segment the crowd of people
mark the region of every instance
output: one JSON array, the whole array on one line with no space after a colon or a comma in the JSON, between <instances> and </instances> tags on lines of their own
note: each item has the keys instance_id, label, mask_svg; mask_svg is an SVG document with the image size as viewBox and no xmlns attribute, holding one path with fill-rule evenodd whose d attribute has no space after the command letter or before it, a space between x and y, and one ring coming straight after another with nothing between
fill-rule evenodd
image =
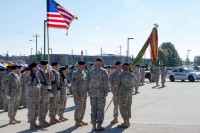
<instances>
[{"instance_id":1,"label":"crowd of people","mask_svg":"<svg viewBox=\"0 0 200 133\"><path fill-rule=\"evenodd\" d=\"M119 122L118 120L119 110L124 122L117 127L121 128L128 128L130 124L132 99L133 94L139 94L138 88L144 84L145 78L145 66L138 65L134 67L127 63L121 63L120 61L116 61L114 67L110 66L103 67L104 63L103 58L96 58L95 64L91 64L88 68L85 61L78 61L77 69L72 65L68 70L68 66L59 66L59 62L53 62L49 66L47 61L44 60L39 63L32 63L27 67L23 69L21 66L13 65L6 68L0 68L0 109L4 109L5 112L8 112L9 124L14 124L22 122L16 119L17 111L19 107L28 109L27 119L30 124L30 129L35 130L39 128L47 127L57 123L67 121L68 119L64 117L64 111L66 106L68 90L73 96L75 107L74 116L75 126L85 126L89 124L83 120L85 115L87 98L88 96L90 97L91 111L91 117L92 131L101 131L105 128L101 126L104 120L106 102L106 98L109 92L112 92L113 96L113 119L110 124L115 124ZM161 74L162 87L164 87L167 72L164 64L160 70L160 66L151 69L151 80L156 82L157 87L159 84L159 79ZM49 122L46 121L47 113L50 118ZM39 123L35 124L38 119Z\"/></svg>"}]
</instances>

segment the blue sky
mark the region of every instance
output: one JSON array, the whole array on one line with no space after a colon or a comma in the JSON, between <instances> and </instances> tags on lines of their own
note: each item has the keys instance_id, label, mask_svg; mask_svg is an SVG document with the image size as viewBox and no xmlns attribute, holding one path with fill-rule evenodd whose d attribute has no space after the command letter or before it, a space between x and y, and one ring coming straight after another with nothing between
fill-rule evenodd
<instances>
[{"instance_id":1,"label":"blue sky","mask_svg":"<svg viewBox=\"0 0 200 133\"><path fill-rule=\"evenodd\" d=\"M50 46L53 50L53 53L60 54L71 54L72 48L75 54L80 54L82 49L85 53L86 49L88 54L93 55L100 54L100 49L102 46L104 54L105 53L119 54L119 46L122 45L122 54L126 55L127 41L127 37L132 37L135 39L130 41L130 55L136 56L139 51L148 37L155 22L159 24L159 45L163 42L172 42L180 54L181 58L186 59L187 50L192 50L190 53L190 59L193 60L193 56L200 55L200 1L196 0L185 1L181 0L133 0L57 0L57 2L80 18L78 21L73 21L69 30L68 36L65 35L67 31L56 29L50 29ZM31 37L36 33L40 35L38 39L38 50L43 46L43 21L46 17L46 0L1 0L0 9L0 14L1 18L0 25L0 55L9 51L9 55L29 55L31 52L32 47L35 53L35 43L28 41L35 38ZM146 57L149 57L149 51L146 52Z\"/></svg>"}]
</instances>

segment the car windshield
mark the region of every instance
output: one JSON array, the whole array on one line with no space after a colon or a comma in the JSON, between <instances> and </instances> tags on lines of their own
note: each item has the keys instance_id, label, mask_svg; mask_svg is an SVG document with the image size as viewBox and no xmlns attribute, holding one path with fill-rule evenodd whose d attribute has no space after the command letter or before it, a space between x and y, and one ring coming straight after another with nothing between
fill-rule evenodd
<instances>
[{"instance_id":1,"label":"car windshield","mask_svg":"<svg viewBox=\"0 0 200 133\"><path fill-rule=\"evenodd\" d=\"M198 72L198 71L192 68L188 69L185 70L188 72Z\"/></svg>"}]
</instances>

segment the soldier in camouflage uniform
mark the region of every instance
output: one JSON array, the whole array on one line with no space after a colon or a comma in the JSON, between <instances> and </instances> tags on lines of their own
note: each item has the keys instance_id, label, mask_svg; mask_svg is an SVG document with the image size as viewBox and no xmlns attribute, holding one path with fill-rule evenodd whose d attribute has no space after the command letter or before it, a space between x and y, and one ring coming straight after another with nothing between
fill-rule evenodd
<instances>
[{"instance_id":1,"label":"soldier in camouflage uniform","mask_svg":"<svg viewBox=\"0 0 200 133\"><path fill-rule=\"evenodd\" d=\"M119 97L120 105L119 103L120 108L120 112L123 119L124 119L124 123L123 123L120 125L117 126L120 128L128 128L130 125L129 120L131 117L131 113L132 97L132 93L134 86L135 82L136 84L135 76L130 72L129 71L129 65L128 63L124 63L122 67L123 68L123 72L117 77L115 84L116 91L119 91Z\"/></svg>"},{"instance_id":2,"label":"soldier in camouflage uniform","mask_svg":"<svg viewBox=\"0 0 200 133\"><path fill-rule=\"evenodd\" d=\"M28 67L24 69L24 73L22 75L22 79L21 77L22 81L21 79L22 84L21 93L21 103L24 109L25 108L27 107L26 100L26 87L27 75L28 75L30 71Z\"/></svg>"},{"instance_id":3,"label":"soldier in camouflage uniform","mask_svg":"<svg viewBox=\"0 0 200 133\"><path fill-rule=\"evenodd\" d=\"M75 72L74 73L72 77L72 90L74 98L75 108L74 117L75 121L75 125L77 126L81 126L89 124L85 122L83 120L85 114L87 98L87 94L86 81L86 74L84 70L85 70L85 62L81 61L79 61L78 64L78 70Z\"/></svg>"},{"instance_id":4,"label":"soldier in camouflage uniform","mask_svg":"<svg viewBox=\"0 0 200 133\"><path fill-rule=\"evenodd\" d=\"M20 87L20 79L17 73L17 65L16 67L15 65L11 67L12 71L8 76L6 83L5 92L6 96L8 100L8 116L10 120L9 119L9 124L14 124L22 122L15 119L15 118L19 104Z\"/></svg>"},{"instance_id":5,"label":"soldier in camouflage uniform","mask_svg":"<svg viewBox=\"0 0 200 133\"><path fill-rule=\"evenodd\" d=\"M0 109L4 109L3 104L3 95L4 93L3 90L4 92L3 88L4 84L3 80L5 73L5 68L1 67L3 68L0 68Z\"/></svg>"},{"instance_id":6,"label":"soldier in camouflage uniform","mask_svg":"<svg viewBox=\"0 0 200 133\"><path fill-rule=\"evenodd\" d=\"M38 69L37 67L37 63L33 63L29 65L29 66L31 72L26 76L26 93L27 103L28 111L27 118L28 116L28 121L30 124L30 129L32 130L34 130L41 127L37 125L36 122L38 116L39 108L40 92L41 85L38 78L36 77L36 73Z\"/></svg>"},{"instance_id":7,"label":"soldier in camouflage uniform","mask_svg":"<svg viewBox=\"0 0 200 133\"><path fill-rule=\"evenodd\" d=\"M106 97L109 91L109 88L108 75L105 69L102 68L103 63L103 59L101 58L97 58L96 61L96 67L88 72L87 79L87 87L89 91L90 98L91 104L91 122L93 125L92 131L101 131L105 129L101 126L103 122L104 118L104 112L106 100ZM97 128L96 126L97 123Z\"/></svg>"},{"instance_id":8,"label":"soldier in camouflage uniform","mask_svg":"<svg viewBox=\"0 0 200 133\"><path fill-rule=\"evenodd\" d=\"M141 69L141 85L144 85L145 77L145 66L142 66Z\"/></svg>"},{"instance_id":9,"label":"soldier in camouflage uniform","mask_svg":"<svg viewBox=\"0 0 200 133\"><path fill-rule=\"evenodd\" d=\"M67 70L66 67L61 67L59 68L60 76L60 95L58 103L58 110L57 114L59 115L59 120L64 122L65 121L69 120L62 115L64 115L64 111L66 106L67 96L67 87L70 86L70 82L67 77L66 72L67 74Z\"/></svg>"},{"instance_id":10,"label":"soldier in camouflage uniform","mask_svg":"<svg viewBox=\"0 0 200 133\"><path fill-rule=\"evenodd\" d=\"M53 73L52 72L50 67L47 68L47 66L48 62L46 61L41 61L40 63L41 67L42 68L38 70L36 74L36 75L38 78L38 79L42 85L41 86L41 95L40 93L41 97L39 107L39 126L43 127L50 126L50 124L45 120L46 118L47 113L49 109L48 107L49 105L49 97L53 97L53 94L51 92L52 87L51 86L51 82L54 81L55 81L55 77Z\"/></svg>"},{"instance_id":11,"label":"soldier in camouflage uniform","mask_svg":"<svg viewBox=\"0 0 200 133\"><path fill-rule=\"evenodd\" d=\"M167 69L165 65L163 65L161 71L161 77L162 87L165 87L166 76L167 74Z\"/></svg>"},{"instance_id":12,"label":"soldier in camouflage uniform","mask_svg":"<svg viewBox=\"0 0 200 133\"><path fill-rule=\"evenodd\" d=\"M116 91L115 86L115 84L114 86L117 76L121 73L122 65L121 67L121 63L120 61L116 61L115 64L116 69L115 70L111 75L110 78L110 82L111 90L113 94L113 105L114 103L113 116L114 118L111 122L111 124L115 124L118 123L118 117L119 101L119 93L120 92Z\"/></svg>"},{"instance_id":13,"label":"soldier in camouflage uniform","mask_svg":"<svg viewBox=\"0 0 200 133\"><path fill-rule=\"evenodd\" d=\"M20 106L22 106L22 90L23 86L22 77L23 73L22 75L22 66L21 65L17 65L17 73L19 77L21 82L20 83L20 90L19 101L19 110L21 107Z\"/></svg>"},{"instance_id":14,"label":"soldier in camouflage uniform","mask_svg":"<svg viewBox=\"0 0 200 133\"><path fill-rule=\"evenodd\" d=\"M159 86L160 74L160 68L158 64L157 67L155 69L155 74L156 86Z\"/></svg>"},{"instance_id":15,"label":"soldier in camouflage uniform","mask_svg":"<svg viewBox=\"0 0 200 133\"><path fill-rule=\"evenodd\" d=\"M3 97L3 101L4 111L7 112L8 110L8 101L7 97L5 93L5 87L8 75L10 74L11 71L12 73L11 66L7 66L6 72L4 73L2 73L1 83L2 85Z\"/></svg>"},{"instance_id":16,"label":"soldier in camouflage uniform","mask_svg":"<svg viewBox=\"0 0 200 133\"><path fill-rule=\"evenodd\" d=\"M135 89L135 94L139 93L138 92L138 91L140 84L141 78L140 65L136 65L136 66L133 72L134 75L136 80Z\"/></svg>"},{"instance_id":17,"label":"soldier in camouflage uniform","mask_svg":"<svg viewBox=\"0 0 200 133\"><path fill-rule=\"evenodd\" d=\"M50 124L53 124L51 125L62 122L60 121L56 118L56 116L58 107L58 103L60 92L60 73L58 71L59 67L58 62L53 62L52 64L51 62L52 70L53 75L54 73L55 80L51 82L52 89L51 91L53 95L53 97L50 97L49 106L49 110Z\"/></svg>"}]
</instances>

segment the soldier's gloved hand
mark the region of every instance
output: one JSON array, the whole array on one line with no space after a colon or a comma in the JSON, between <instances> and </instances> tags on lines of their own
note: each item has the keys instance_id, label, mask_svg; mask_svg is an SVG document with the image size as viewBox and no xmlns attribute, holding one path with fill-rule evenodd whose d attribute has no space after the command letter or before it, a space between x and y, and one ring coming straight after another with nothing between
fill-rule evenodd
<instances>
[{"instance_id":1,"label":"soldier's gloved hand","mask_svg":"<svg viewBox=\"0 0 200 133\"><path fill-rule=\"evenodd\" d=\"M60 95L60 91L58 91L58 95Z\"/></svg>"},{"instance_id":2,"label":"soldier's gloved hand","mask_svg":"<svg viewBox=\"0 0 200 133\"><path fill-rule=\"evenodd\" d=\"M10 96L5 97L8 99L10 99Z\"/></svg>"},{"instance_id":3,"label":"soldier's gloved hand","mask_svg":"<svg viewBox=\"0 0 200 133\"><path fill-rule=\"evenodd\" d=\"M47 72L50 73L52 69L50 66L49 67L48 65Z\"/></svg>"},{"instance_id":4,"label":"soldier's gloved hand","mask_svg":"<svg viewBox=\"0 0 200 133\"><path fill-rule=\"evenodd\" d=\"M52 90L52 86L47 86L48 91L49 90Z\"/></svg>"},{"instance_id":5,"label":"soldier's gloved hand","mask_svg":"<svg viewBox=\"0 0 200 133\"><path fill-rule=\"evenodd\" d=\"M71 87L71 83L66 84L69 86L67 87Z\"/></svg>"},{"instance_id":6,"label":"soldier's gloved hand","mask_svg":"<svg viewBox=\"0 0 200 133\"><path fill-rule=\"evenodd\" d=\"M48 93L48 97L53 97L53 94L52 93Z\"/></svg>"},{"instance_id":7,"label":"soldier's gloved hand","mask_svg":"<svg viewBox=\"0 0 200 133\"><path fill-rule=\"evenodd\" d=\"M43 84L38 83L36 87L38 89L40 89L42 85Z\"/></svg>"}]
</instances>

